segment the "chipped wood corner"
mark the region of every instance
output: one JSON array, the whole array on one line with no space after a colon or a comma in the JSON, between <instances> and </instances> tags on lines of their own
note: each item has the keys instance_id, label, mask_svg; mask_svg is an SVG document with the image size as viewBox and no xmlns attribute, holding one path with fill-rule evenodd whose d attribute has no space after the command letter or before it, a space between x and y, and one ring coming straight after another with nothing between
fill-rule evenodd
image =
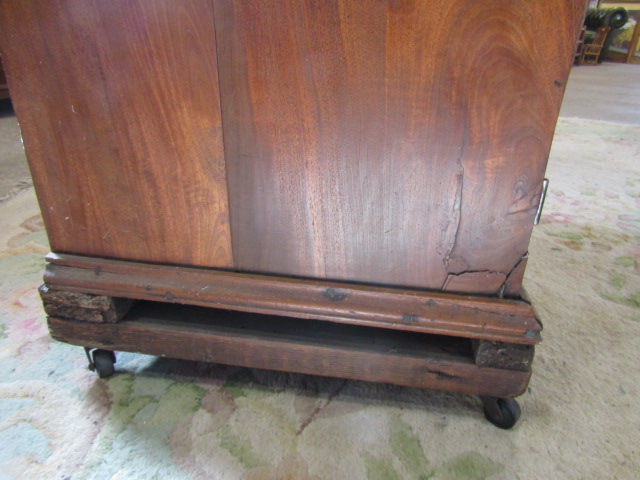
<instances>
[{"instance_id":1,"label":"chipped wood corner","mask_svg":"<svg viewBox=\"0 0 640 480\"><path fill-rule=\"evenodd\" d=\"M480 367L487 367L521 371L530 371L534 357L535 347L532 345L523 345L481 340L472 340L472 346L475 360L475 364Z\"/></svg>"},{"instance_id":2,"label":"chipped wood corner","mask_svg":"<svg viewBox=\"0 0 640 480\"><path fill-rule=\"evenodd\" d=\"M116 298L108 296L69 291L54 288L44 283L38 290L42 300L44 309L48 316L52 316L82 321L98 323L116 323L127 314L134 304L135 300L124 298Z\"/></svg>"}]
</instances>

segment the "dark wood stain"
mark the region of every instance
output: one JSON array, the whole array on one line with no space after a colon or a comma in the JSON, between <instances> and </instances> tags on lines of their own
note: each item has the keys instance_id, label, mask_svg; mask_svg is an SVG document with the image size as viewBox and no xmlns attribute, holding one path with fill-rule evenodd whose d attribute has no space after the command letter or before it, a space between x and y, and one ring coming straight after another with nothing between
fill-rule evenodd
<instances>
[{"instance_id":1,"label":"dark wood stain","mask_svg":"<svg viewBox=\"0 0 640 480\"><path fill-rule=\"evenodd\" d=\"M329 288L325 290L324 290L322 296L332 301L341 301L345 299L348 295L344 292L334 288Z\"/></svg>"}]
</instances>

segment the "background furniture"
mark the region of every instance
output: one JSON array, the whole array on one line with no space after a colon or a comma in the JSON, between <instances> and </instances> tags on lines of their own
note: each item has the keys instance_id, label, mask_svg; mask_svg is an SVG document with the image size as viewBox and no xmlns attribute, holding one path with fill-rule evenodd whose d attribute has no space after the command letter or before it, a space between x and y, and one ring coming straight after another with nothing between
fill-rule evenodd
<instances>
[{"instance_id":1,"label":"background furniture","mask_svg":"<svg viewBox=\"0 0 640 480\"><path fill-rule=\"evenodd\" d=\"M628 17L627 22L616 26L617 28L611 32L608 40L609 46L606 56L607 60L618 61L629 63L640 63L640 28L638 20L640 19L640 1L636 0L632 0L623 2L615 2L611 0L601 1L602 6L623 8L627 11Z\"/></svg>"},{"instance_id":2,"label":"background furniture","mask_svg":"<svg viewBox=\"0 0 640 480\"><path fill-rule=\"evenodd\" d=\"M426 2L235 0L23 3L5 0L0 11L1 47L52 251L42 292L53 337L90 348L92 366L105 376L112 372L114 356L95 347L428 387L482 395L487 416L500 427L511 427L520 413L512 398L524 392L541 326L521 292L529 238L540 203L545 166L584 7L580 0ZM548 18L547 11L559 12L543 38L530 18ZM184 305L164 310L149 302L132 307L131 299ZM210 307L269 316L246 319Z\"/></svg>"},{"instance_id":3,"label":"background furniture","mask_svg":"<svg viewBox=\"0 0 640 480\"><path fill-rule=\"evenodd\" d=\"M588 64L595 65L599 64L599 59L602 53L604 43L610 31L610 27L598 27L596 34L591 43L584 43L582 46L579 64L582 65Z\"/></svg>"},{"instance_id":4,"label":"background furniture","mask_svg":"<svg viewBox=\"0 0 640 480\"><path fill-rule=\"evenodd\" d=\"M574 62L577 65L579 65L582 58L582 53L584 46L585 35L586 31L586 27L583 26L579 35L578 39L576 43L576 47L575 51Z\"/></svg>"},{"instance_id":5,"label":"background furniture","mask_svg":"<svg viewBox=\"0 0 640 480\"><path fill-rule=\"evenodd\" d=\"M610 27L610 30L617 31L626 24L629 18L629 12L623 7L615 6L617 7L597 8L589 8L584 21L584 26L588 29L585 38L585 44L591 43L595 43L596 31L602 27ZM603 42L600 55L601 59L606 57L612 44L613 36L613 32L606 34Z\"/></svg>"}]
</instances>

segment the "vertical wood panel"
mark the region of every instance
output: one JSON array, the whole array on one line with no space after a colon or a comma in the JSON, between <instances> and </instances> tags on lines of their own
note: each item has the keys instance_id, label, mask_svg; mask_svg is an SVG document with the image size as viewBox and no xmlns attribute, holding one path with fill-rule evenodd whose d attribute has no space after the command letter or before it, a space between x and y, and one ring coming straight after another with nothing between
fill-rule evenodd
<instances>
[{"instance_id":1,"label":"vertical wood panel","mask_svg":"<svg viewBox=\"0 0 640 480\"><path fill-rule=\"evenodd\" d=\"M266 0L260 1L214 0L219 55L221 91L229 181L231 219L237 268L244 270L442 289L446 284L465 291L499 292L505 279L526 252L546 162L584 4L581 0L535 0L520 3L507 0L426 1L406 0ZM500 279L487 291L486 278Z\"/></svg>"},{"instance_id":2,"label":"vertical wood panel","mask_svg":"<svg viewBox=\"0 0 640 480\"><path fill-rule=\"evenodd\" d=\"M6 0L0 4L0 43L43 215L53 251L148 261L217 267L233 267L230 235L212 11L209 1L135 0L84 1L68 0L22 2Z\"/></svg>"}]
</instances>

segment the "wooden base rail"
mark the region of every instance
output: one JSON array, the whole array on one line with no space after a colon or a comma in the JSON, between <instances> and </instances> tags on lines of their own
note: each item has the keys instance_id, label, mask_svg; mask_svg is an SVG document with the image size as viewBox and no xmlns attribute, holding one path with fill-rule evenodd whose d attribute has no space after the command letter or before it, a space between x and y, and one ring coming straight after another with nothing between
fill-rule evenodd
<instances>
[{"instance_id":1,"label":"wooden base rail","mask_svg":"<svg viewBox=\"0 0 640 480\"><path fill-rule=\"evenodd\" d=\"M240 311L329 321L333 322L469 338L517 344L532 345L539 343L541 327L530 304L523 301L344 283L250 274L192 267L171 267L125 261L61 254L49 254L44 278L48 289L125 298L202 306Z\"/></svg>"},{"instance_id":2,"label":"wooden base rail","mask_svg":"<svg viewBox=\"0 0 640 480\"><path fill-rule=\"evenodd\" d=\"M151 302L141 302L119 323L95 323L52 317L48 318L51 335L57 340L85 347L142 353L188 360L209 362L377 382L462 393L512 398L524 392L531 372L475 366L470 340L307 320L302 329L295 319Z\"/></svg>"}]
</instances>

